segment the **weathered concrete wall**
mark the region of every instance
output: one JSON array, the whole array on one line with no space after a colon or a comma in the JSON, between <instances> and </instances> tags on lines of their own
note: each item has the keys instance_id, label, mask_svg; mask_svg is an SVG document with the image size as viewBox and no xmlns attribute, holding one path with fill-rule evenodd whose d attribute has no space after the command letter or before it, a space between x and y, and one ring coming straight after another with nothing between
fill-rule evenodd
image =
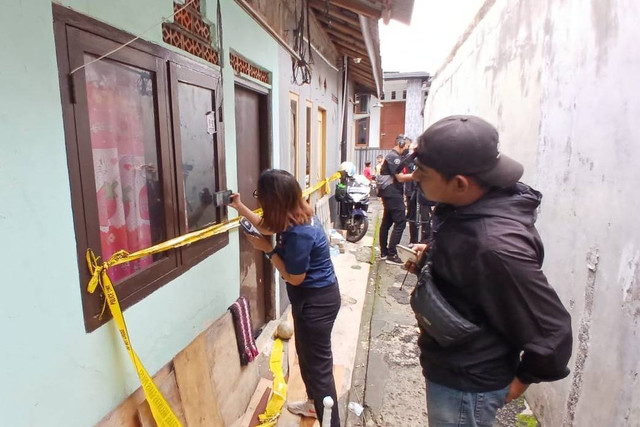
<instances>
[{"instance_id":1,"label":"weathered concrete wall","mask_svg":"<svg viewBox=\"0 0 640 427\"><path fill-rule=\"evenodd\" d=\"M410 79L406 81L406 99L405 122L405 130L404 134L409 137L414 142L422 132L422 124L423 119L421 115L423 107L422 84L422 79Z\"/></svg>"},{"instance_id":2,"label":"weathered concrete wall","mask_svg":"<svg viewBox=\"0 0 640 427\"><path fill-rule=\"evenodd\" d=\"M544 193L538 226L546 246L544 270L573 316L574 346L570 377L556 383L532 386L526 395L544 426L627 426L640 424L640 339L640 224L634 217L640 209L636 189L640 181L640 128L634 124L640 115L640 52L638 48L640 3L630 0L567 0L562 2L547 0L488 0L473 28L433 81L425 112L425 126L453 112L477 114L496 124L500 132L503 151L522 161L526 168L524 180Z\"/></svg>"}]
</instances>

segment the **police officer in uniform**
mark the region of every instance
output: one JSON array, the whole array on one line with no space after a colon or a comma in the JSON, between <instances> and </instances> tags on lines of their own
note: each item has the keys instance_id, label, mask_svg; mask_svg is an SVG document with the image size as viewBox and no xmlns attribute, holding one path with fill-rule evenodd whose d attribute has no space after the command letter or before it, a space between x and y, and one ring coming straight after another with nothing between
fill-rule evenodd
<instances>
[{"instance_id":1,"label":"police officer in uniform","mask_svg":"<svg viewBox=\"0 0 640 427\"><path fill-rule=\"evenodd\" d=\"M400 265L403 264L396 252L396 246L400 242L406 223L406 209L404 201L404 192L403 183L411 180L413 175L402 173L402 164L403 157L406 153L406 147L408 139L403 135L398 135L395 141L395 145L391 152L386 156L381 168L380 174L382 179L377 179L381 198L383 203L384 212L379 234L380 242L381 256L386 259L388 263ZM393 224L393 230L389 238L389 230Z\"/></svg>"}]
</instances>

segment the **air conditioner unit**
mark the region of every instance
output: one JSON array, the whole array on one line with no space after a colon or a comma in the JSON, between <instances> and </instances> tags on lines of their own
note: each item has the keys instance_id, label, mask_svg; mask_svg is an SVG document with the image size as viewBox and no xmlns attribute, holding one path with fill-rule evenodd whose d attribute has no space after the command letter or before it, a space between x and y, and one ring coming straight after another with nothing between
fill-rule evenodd
<instances>
[{"instance_id":1,"label":"air conditioner unit","mask_svg":"<svg viewBox=\"0 0 640 427\"><path fill-rule=\"evenodd\" d=\"M371 96L368 94L356 94L355 99L355 112L358 114L370 114L370 107L371 101L370 103Z\"/></svg>"}]
</instances>

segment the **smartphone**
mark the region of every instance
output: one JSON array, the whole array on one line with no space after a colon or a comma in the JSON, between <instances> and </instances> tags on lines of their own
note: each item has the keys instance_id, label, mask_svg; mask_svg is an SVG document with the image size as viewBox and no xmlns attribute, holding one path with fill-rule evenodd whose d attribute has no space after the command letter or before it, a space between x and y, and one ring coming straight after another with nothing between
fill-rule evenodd
<instances>
[{"instance_id":1,"label":"smartphone","mask_svg":"<svg viewBox=\"0 0 640 427\"><path fill-rule=\"evenodd\" d=\"M247 218L243 217L240 220L240 225L244 232L257 237L261 236L261 234L257 228L247 219Z\"/></svg>"},{"instance_id":2,"label":"smartphone","mask_svg":"<svg viewBox=\"0 0 640 427\"><path fill-rule=\"evenodd\" d=\"M404 263L409 262L416 264L418 263L418 259L417 252L405 246L399 245L396 246L398 256Z\"/></svg>"}]
</instances>

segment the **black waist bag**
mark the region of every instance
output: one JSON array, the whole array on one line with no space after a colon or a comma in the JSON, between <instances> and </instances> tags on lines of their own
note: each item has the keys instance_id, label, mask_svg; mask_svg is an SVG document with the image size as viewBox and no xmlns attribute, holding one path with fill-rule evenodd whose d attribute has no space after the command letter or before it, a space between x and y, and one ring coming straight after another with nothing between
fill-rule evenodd
<instances>
[{"instance_id":1,"label":"black waist bag","mask_svg":"<svg viewBox=\"0 0 640 427\"><path fill-rule=\"evenodd\" d=\"M448 303L434 284L429 263L427 263L421 272L416 286L411 295L410 304L416 316L417 322L421 329L443 347L459 344L469 339L480 331L479 327L466 319L460 314Z\"/></svg>"}]
</instances>

